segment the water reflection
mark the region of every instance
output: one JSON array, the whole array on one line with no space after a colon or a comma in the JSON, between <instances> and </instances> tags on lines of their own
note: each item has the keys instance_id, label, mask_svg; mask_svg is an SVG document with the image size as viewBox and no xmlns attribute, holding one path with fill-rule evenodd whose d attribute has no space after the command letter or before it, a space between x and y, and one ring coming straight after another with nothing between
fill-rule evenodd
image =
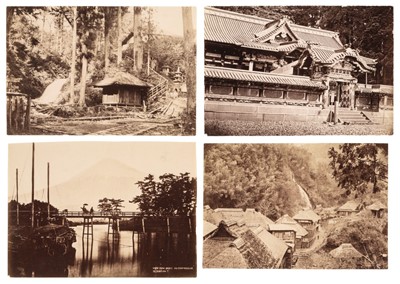
<instances>
[{"instance_id":1,"label":"water reflection","mask_svg":"<svg viewBox=\"0 0 400 284\"><path fill-rule=\"evenodd\" d=\"M83 234L83 227L79 226L75 228L77 236L75 243L64 254L64 249L60 253L47 250L34 250L28 245L17 253L13 250L9 251L11 269L10 276L23 277L129 277L139 276L144 277L196 277L196 254L195 235L172 233L148 233L134 234L130 231L115 232L108 234L106 225L94 225L92 234Z\"/></svg>"},{"instance_id":2,"label":"water reflection","mask_svg":"<svg viewBox=\"0 0 400 284\"><path fill-rule=\"evenodd\" d=\"M78 242L73 245L78 249L80 245L82 247L77 251L82 251L82 255L77 255L75 265L70 268L70 277L99 277L137 276L146 277L166 277L171 276L178 277L182 276L189 277L194 277L196 274L196 259L195 236L190 234L147 233L135 234L126 231L120 232L107 233L107 228L103 226L95 226L93 238L82 238L82 242Z\"/></svg>"}]
</instances>

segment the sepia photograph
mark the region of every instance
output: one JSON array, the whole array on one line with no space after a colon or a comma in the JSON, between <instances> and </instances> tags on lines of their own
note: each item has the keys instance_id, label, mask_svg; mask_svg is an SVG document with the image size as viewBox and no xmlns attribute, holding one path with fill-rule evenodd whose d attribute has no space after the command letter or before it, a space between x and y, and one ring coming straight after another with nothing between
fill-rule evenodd
<instances>
[{"instance_id":1,"label":"sepia photograph","mask_svg":"<svg viewBox=\"0 0 400 284\"><path fill-rule=\"evenodd\" d=\"M196 143L162 142L45 142L9 144L8 177L8 277L197 277L196 255Z\"/></svg>"},{"instance_id":2,"label":"sepia photograph","mask_svg":"<svg viewBox=\"0 0 400 284\"><path fill-rule=\"evenodd\" d=\"M76 7L62 6L33 7L7 6L6 37L7 68L6 73L7 115L7 135L144 135L195 136L196 66L196 7L145 7L80 6Z\"/></svg>"},{"instance_id":3,"label":"sepia photograph","mask_svg":"<svg viewBox=\"0 0 400 284\"><path fill-rule=\"evenodd\" d=\"M210 136L269 136L304 135L393 135L393 6L222 6L220 7L205 7L204 16L204 78L205 90L204 115L205 133Z\"/></svg>"},{"instance_id":4,"label":"sepia photograph","mask_svg":"<svg viewBox=\"0 0 400 284\"><path fill-rule=\"evenodd\" d=\"M388 269L388 144L352 144L204 144L204 192L203 225L203 268L296 269Z\"/></svg>"}]
</instances>

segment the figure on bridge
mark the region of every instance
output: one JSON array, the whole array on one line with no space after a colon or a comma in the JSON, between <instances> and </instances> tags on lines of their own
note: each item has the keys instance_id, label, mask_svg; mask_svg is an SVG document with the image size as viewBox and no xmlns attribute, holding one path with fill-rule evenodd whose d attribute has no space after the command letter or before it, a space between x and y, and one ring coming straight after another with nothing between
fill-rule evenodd
<instances>
[{"instance_id":1,"label":"figure on bridge","mask_svg":"<svg viewBox=\"0 0 400 284\"><path fill-rule=\"evenodd\" d=\"M86 214L90 212L86 209L85 205L86 207L88 204L84 203L86 204L83 204L83 208L82 206L81 208L84 214L85 212Z\"/></svg>"}]
</instances>

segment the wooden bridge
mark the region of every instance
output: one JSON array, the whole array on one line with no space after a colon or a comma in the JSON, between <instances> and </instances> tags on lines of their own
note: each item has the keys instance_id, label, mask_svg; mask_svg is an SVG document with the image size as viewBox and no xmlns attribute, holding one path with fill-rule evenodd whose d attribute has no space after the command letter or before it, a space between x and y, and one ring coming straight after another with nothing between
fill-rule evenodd
<instances>
[{"instance_id":1,"label":"wooden bridge","mask_svg":"<svg viewBox=\"0 0 400 284\"><path fill-rule=\"evenodd\" d=\"M123 219L130 218L128 219L141 215L139 214L141 213L132 211L130 213L129 211L107 212L96 211L92 213L89 212L89 213L81 211L61 211L51 215L53 217L77 218L108 218Z\"/></svg>"}]
</instances>

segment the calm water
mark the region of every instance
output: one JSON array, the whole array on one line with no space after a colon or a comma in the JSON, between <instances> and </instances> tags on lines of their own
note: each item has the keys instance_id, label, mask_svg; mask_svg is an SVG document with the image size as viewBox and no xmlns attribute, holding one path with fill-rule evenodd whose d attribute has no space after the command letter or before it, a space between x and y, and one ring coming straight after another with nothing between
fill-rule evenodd
<instances>
[{"instance_id":1,"label":"calm water","mask_svg":"<svg viewBox=\"0 0 400 284\"><path fill-rule=\"evenodd\" d=\"M73 243L73 249L69 255L64 257L53 258L45 256L43 259L36 259L36 271L35 276L42 277L52 276L73 277L132 277L136 276L145 277L196 277L196 257L195 236L184 234L151 233L132 236L132 232L124 231L117 234L108 236L107 231L107 225L94 225L93 238L86 236L82 238L83 229L82 226L75 227L77 242Z\"/></svg>"}]
</instances>

